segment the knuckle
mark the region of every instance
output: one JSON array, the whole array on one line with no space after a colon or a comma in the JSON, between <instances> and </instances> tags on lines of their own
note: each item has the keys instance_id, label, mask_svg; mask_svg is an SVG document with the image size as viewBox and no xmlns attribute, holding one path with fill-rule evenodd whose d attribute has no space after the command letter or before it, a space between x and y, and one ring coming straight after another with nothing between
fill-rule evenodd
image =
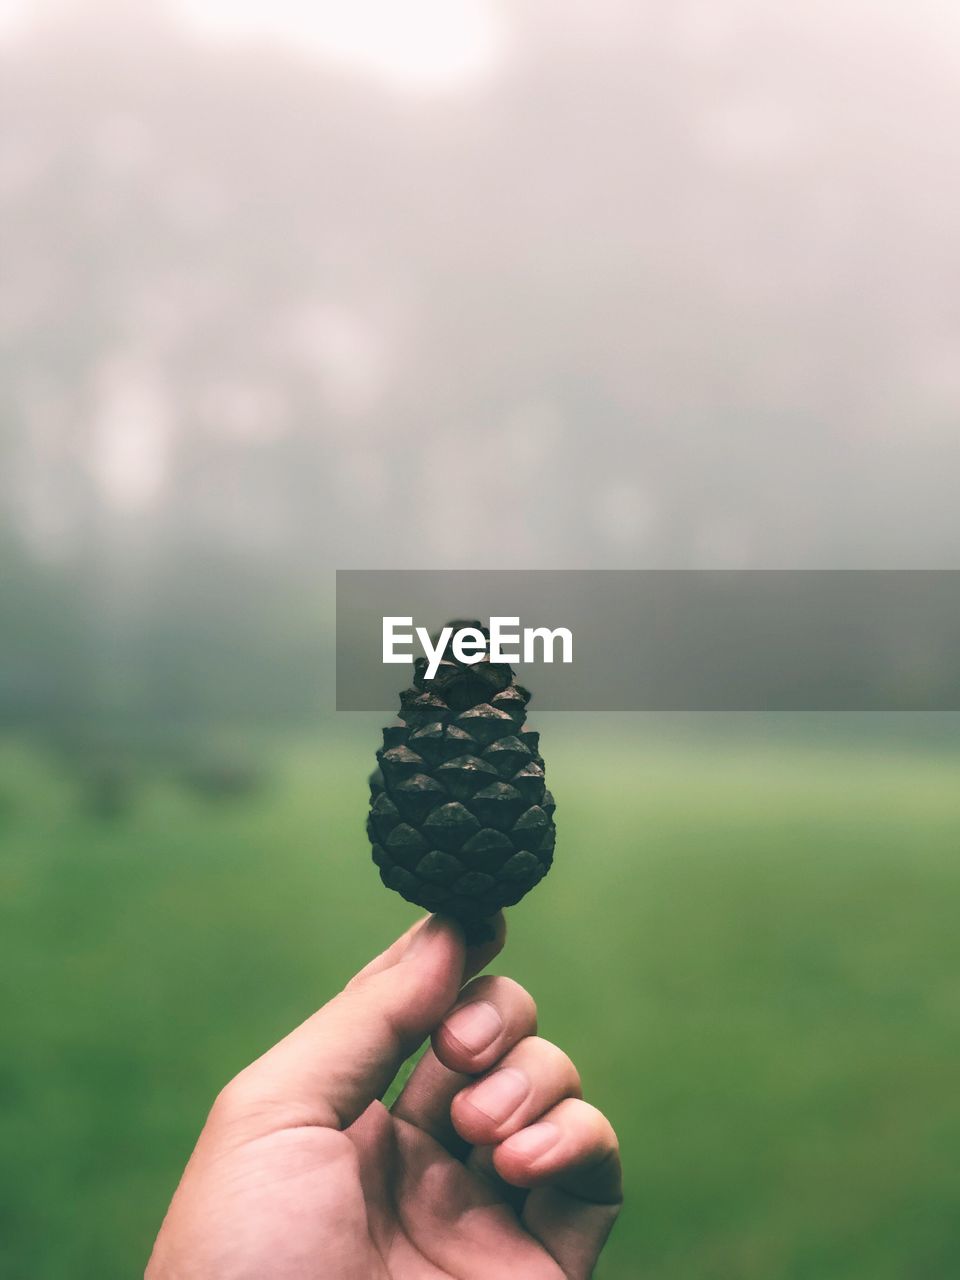
<instances>
[{"instance_id":1,"label":"knuckle","mask_svg":"<svg viewBox=\"0 0 960 1280\"><path fill-rule=\"evenodd\" d=\"M529 1045L528 1051L538 1072L547 1075L552 1080L562 1082L564 1086L578 1097L582 1096L582 1086L579 1073L574 1063L567 1053L553 1042L539 1036L533 1036L525 1043Z\"/></svg>"},{"instance_id":2,"label":"knuckle","mask_svg":"<svg viewBox=\"0 0 960 1280\"><path fill-rule=\"evenodd\" d=\"M242 1070L222 1087L214 1100L207 1117L206 1127L217 1134L220 1141L242 1140L264 1127L287 1124L292 1125L307 1123L300 1107L292 1106L270 1088L269 1082L257 1068L257 1064L252 1064Z\"/></svg>"},{"instance_id":3,"label":"knuckle","mask_svg":"<svg viewBox=\"0 0 960 1280\"><path fill-rule=\"evenodd\" d=\"M593 1134L597 1146L608 1153L616 1153L619 1149L618 1139L612 1124L603 1112L593 1105L582 1100L578 1100L578 1105L582 1110L585 1124Z\"/></svg>"},{"instance_id":4,"label":"knuckle","mask_svg":"<svg viewBox=\"0 0 960 1280\"><path fill-rule=\"evenodd\" d=\"M268 1109L271 1099L265 1088L261 1073L257 1071L258 1064L254 1063L244 1068L221 1088L214 1101L209 1114L209 1120L218 1125L232 1126L255 1116Z\"/></svg>"},{"instance_id":5,"label":"knuckle","mask_svg":"<svg viewBox=\"0 0 960 1280\"><path fill-rule=\"evenodd\" d=\"M537 1027L537 1008L535 1000L525 988L514 980L509 978L503 978L503 997L506 1005L516 1010L519 1020L533 1028Z\"/></svg>"},{"instance_id":6,"label":"knuckle","mask_svg":"<svg viewBox=\"0 0 960 1280\"><path fill-rule=\"evenodd\" d=\"M498 975L484 975L473 980L462 989L457 1004L470 1000L483 998L495 1003L499 1009L509 1015L511 1020L535 1029L537 1024L537 1006L532 996L522 985L510 977Z\"/></svg>"}]
</instances>

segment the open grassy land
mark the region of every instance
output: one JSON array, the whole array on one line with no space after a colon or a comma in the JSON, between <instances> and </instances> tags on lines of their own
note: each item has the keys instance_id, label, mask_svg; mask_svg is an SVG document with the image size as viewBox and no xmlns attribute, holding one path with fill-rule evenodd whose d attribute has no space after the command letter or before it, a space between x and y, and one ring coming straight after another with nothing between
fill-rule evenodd
<instances>
[{"instance_id":1,"label":"open grassy land","mask_svg":"<svg viewBox=\"0 0 960 1280\"><path fill-rule=\"evenodd\" d=\"M589 1097L611 1113L623 1140L629 1200L599 1275L610 1280L951 1280L960 1270L960 757L954 748L903 751L819 744L653 738L648 729L545 720L545 754L559 804L557 868L531 898L511 913L512 936L496 967L528 985L539 1000L543 1034L560 1042L580 1064ZM361 829L373 736L352 726L335 736L270 745L265 788L233 800L203 798L159 776L147 780L129 810L109 820L84 813L72 778L11 743L0 751L0 980L4 1011L1 1057L0 1274L8 1280L119 1280L139 1274L163 1209L215 1090L227 1077L316 1006L415 915L378 885Z\"/></svg>"}]
</instances>

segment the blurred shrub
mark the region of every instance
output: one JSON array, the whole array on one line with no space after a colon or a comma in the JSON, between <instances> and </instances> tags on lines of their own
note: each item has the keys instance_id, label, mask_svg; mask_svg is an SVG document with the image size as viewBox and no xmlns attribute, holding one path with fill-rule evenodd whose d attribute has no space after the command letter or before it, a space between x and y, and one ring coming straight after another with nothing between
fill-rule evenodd
<instances>
[{"instance_id":1,"label":"blurred shrub","mask_svg":"<svg viewBox=\"0 0 960 1280\"><path fill-rule=\"evenodd\" d=\"M142 772L135 760L130 756L104 754L100 755L94 754L92 758L81 763L78 773L82 808L90 815L105 821L117 820L129 812L133 805L138 784L142 779Z\"/></svg>"},{"instance_id":2,"label":"blurred shrub","mask_svg":"<svg viewBox=\"0 0 960 1280\"><path fill-rule=\"evenodd\" d=\"M232 801L257 794L264 789L267 779L266 766L252 758L225 754L208 753L190 760L177 774L178 780L184 788L205 800L216 802Z\"/></svg>"}]
</instances>

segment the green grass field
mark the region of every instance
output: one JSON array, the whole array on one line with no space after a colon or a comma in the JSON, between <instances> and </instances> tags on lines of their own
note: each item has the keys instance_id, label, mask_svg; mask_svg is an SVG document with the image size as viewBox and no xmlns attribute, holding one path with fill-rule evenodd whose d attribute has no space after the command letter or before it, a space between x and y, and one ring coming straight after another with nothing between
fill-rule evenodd
<instances>
[{"instance_id":1,"label":"green grass field","mask_svg":"<svg viewBox=\"0 0 960 1280\"><path fill-rule=\"evenodd\" d=\"M625 1154L627 1204L598 1276L611 1280L948 1280L960 1274L960 753L948 746L911 750L809 742L667 736L611 719L609 726L545 719L544 747L559 806L557 866L542 886L510 915L511 938L497 965L534 991L543 1029L580 1064L587 1094L615 1120ZM229 802L204 801L161 777L148 779L129 813L105 822L79 809L73 779L12 742L0 750L0 983L3 989L0 1274L7 1280L112 1280L136 1276L211 1098L225 1079L321 1002L416 913L379 886L361 829L374 732L351 725L335 735L269 745L269 783L262 792Z\"/></svg>"}]
</instances>

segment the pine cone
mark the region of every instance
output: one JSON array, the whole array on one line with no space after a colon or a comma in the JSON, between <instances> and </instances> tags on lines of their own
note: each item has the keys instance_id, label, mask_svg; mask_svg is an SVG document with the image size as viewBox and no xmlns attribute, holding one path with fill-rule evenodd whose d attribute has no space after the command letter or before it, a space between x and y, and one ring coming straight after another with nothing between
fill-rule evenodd
<instances>
[{"instance_id":1,"label":"pine cone","mask_svg":"<svg viewBox=\"0 0 960 1280\"><path fill-rule=\"evenodd\" d=\"M538 733L524 727L529 693L516 682L510 665L490 662L488 652L475 666L458 662L448 645L433 681L425 680L426 658L415 659L414 686L401 693L401 721L383 729L383 746L377 753L379 767L370 778L371 804L366 828L383 884L424 908L452 915L462 922L469 942L477 942L493 936L487 920L501 908L517 903L551 868L555 842L554 799L546 787ZM453 631L472 626L489 636L478 622L455 621Z\"/></svg>"}]
</instances>

